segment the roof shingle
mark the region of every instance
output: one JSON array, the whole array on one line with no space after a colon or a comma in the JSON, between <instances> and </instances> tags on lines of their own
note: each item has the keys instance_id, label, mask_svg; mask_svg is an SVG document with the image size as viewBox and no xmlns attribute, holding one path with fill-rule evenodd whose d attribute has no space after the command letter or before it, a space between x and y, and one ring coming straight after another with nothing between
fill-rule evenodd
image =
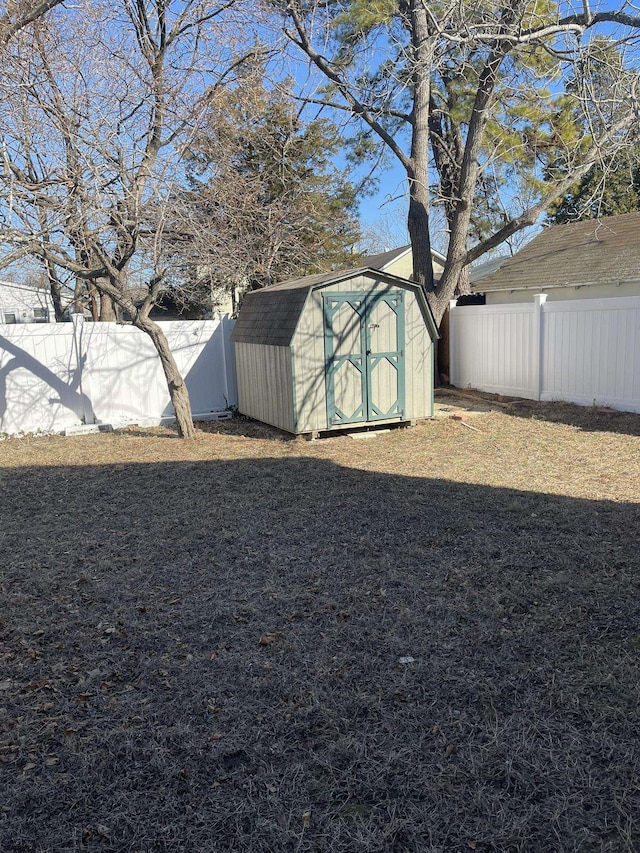
<instances>
[{"instance_id":1,"label":"roof shingle","mask_svg":"<svg viewBox=\"0 0 640 853\"><path fill-rule=\"evenodd\" d=\"M640 279L640 211L621 215L545 228L514 256L504 261L499 269L475 284L472 289L481 292L504 290L537 289L553 286L576 286L586 284L613 284Z\"/></svg>"},{"instance_id":2,"label":"roof shingle","mask_svg":"<svg viewBox=\"0 0 640 853\"><path fill-rule=\"evenodd\" d=\"M231 340L237 343L248 343L261 345L286 346L290 344L309 292L315 288L353 279L363 275L411 289L418 295L432 338L437 340L438 334L432 314L419 286L414 283L376 269L364 267L352 270L325 272L286 281L251 292L246 295L232 333Z\"/></svg>"}]
</instances>

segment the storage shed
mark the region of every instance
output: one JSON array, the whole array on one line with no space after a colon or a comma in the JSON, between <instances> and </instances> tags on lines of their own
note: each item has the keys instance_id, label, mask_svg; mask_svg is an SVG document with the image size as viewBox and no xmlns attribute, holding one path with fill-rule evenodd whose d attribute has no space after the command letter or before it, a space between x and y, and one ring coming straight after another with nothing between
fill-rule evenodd
<instances>
[{"instance_id":1,"label":"storage shed","mask_svg":"<svg viewBox=\"0 0 640 853\"><path fill-rule=\"evenodd\" d=\"M295 434L314 434L351 425L412 421L433 415L434 342L438 335L433 317L420 285L368 266L354 270L317 274L287 281L247 294L232 334L237 374L239 412Z\"/></svg>"}]
</instances>

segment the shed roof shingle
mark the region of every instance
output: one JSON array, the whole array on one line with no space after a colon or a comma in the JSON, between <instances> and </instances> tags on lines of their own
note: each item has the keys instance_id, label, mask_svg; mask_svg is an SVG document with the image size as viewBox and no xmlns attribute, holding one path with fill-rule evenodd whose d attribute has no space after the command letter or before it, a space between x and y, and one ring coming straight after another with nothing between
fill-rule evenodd
<instances>
[{"instance_id":1,"label":"shed roof shingle","mask_svg":"<svg viewBox=\"0 0 640 853\"><path fill-rule=\"evenodd\" d=\"M640 279L640 211L621 215L545 228L514 256L504 261L498 270L475 284L472 289L481 292L595 284L609 284Z\"/></svg>"},{"instance_id":2,"label":"shed roof shingle","mask_svg":"<svg viewBox=\"0 0 640 853\"><path fill-rule=\"evenodd\" d=\"M438 337L437 329L433 317L420 288L417 284L373 268L364 267L353 270L326 272L289 280L247 293L231 336L233 342L277 346L288 346L291 342L300 316L303 310L309 293L312 289L352 279L364 275L409 288L419 293L431 335L434 340Z\"/></svg>"}]
</instances>

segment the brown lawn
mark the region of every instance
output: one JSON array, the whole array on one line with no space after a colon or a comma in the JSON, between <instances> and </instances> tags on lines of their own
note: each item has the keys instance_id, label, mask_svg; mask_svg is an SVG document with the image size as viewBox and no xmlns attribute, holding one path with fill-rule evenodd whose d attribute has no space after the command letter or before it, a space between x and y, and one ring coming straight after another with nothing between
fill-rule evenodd
<instances>
[{"instance_id":1,"label":"brown lawn","mask_svg":"<svg viewBox=\"0 0 640 853\"><path fill-rule=\"evenodd\" d=\"M208 425L194 442L181 442L170 430L0 441L0 849L5 853L48 851L189 851L372 851L528 851L636 851L640 849L640 416L600 414L571 406L524 404L468 418L475 431L446 417L368 440L340 437L308 443L246 421Z\"/></svg>"}]
</instances>

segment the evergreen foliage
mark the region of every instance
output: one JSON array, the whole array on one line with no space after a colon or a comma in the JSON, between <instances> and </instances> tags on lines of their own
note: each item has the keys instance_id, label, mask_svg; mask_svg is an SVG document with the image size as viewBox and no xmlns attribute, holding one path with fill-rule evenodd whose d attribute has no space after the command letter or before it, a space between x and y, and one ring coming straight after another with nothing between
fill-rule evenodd
<instances>
[{"instance_id":1,"label":"evergreen foliage","mask_svg":"<svg viewBox=\"0 0 640 853\"><path fill-rule=\"evenodd\" d=\"M640 165L625 158L625 162L612 164L607 168L599 166L593 168L566 194L550 210L547 221L552 224L562 224L582 220L629 213L640 209Z\"/></svg>"},{"instance_id":2,"label":"evergreen foliage","mask_svg":"<svg viewBox=\"0 0 640 853\"><path fill-rule=\"evenodd\" d=\"M182 255L188 259L188 277L198 290L252 289L292 277L354 264L354 246L361 239L357 216L358 187L350 180L347 167L340 169L335 162L345 143L336 124L325 118L306 119L286 91L265 88L260 68L251 72L238 88L218 99L211 107L205 129L195 140L188 155L186 175L188 190L179 195L180 221L174 225Z\"/></svg>"}]
</instances>

